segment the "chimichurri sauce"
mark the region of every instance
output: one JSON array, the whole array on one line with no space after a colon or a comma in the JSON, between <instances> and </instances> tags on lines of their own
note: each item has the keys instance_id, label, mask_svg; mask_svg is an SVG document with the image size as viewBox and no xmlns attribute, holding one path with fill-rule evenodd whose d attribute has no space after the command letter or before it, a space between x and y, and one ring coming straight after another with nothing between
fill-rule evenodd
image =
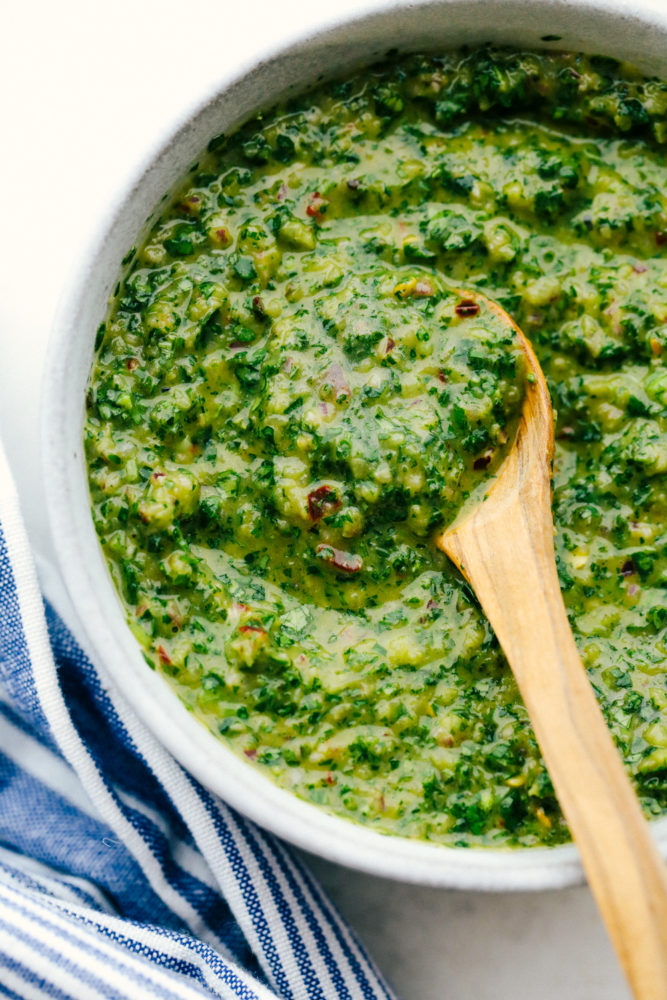
<instances>
[{"instance_id":1,"label":"chimichurri sauce","mask_svg":"<svg viewBox=\"0 0 667 1000\"><path fill-rule=\"evenodd\" d=\"M609 60L577 55L484 51L438 57L410 56L320 89L252 120L232 136L215 139L131 255L100 334L87 403L85 438L95 524L131 626L150 664L167 676L191 711L233 748L298 796L380 831L462 846L557 844L569 837L511 673L466 583L433 547L433 535L495 471L510 446L526 383L521 354L461 290L480 290L506 308L535 344L557 411L554 506L558 568L574 636L611 730L649 817L667 810L667 533L667 374L664 363L667 334L667 86Z\"/></svg>"}]
</instances>

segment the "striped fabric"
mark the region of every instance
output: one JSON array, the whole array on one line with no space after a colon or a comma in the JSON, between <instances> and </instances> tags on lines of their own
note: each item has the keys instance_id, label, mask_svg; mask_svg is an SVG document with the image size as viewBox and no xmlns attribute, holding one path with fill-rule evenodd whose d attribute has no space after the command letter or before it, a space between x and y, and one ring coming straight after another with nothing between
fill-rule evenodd
<instances>
[{"instance_id":1,"label":"striped fabric","mask_svg":"<svg viewBox=\"0 0 667 1000\"><path fill-rule=\"evenodd\" d=\"M54 608L43 602L9 470L0 451L0 997L190 1000L197 997L264 1000L277 996L297 1000L391 1000L391 994L368 956L299 860L278 841L251 824L205 790L164 751L84 653Z\"/></svg>"}]
</instances>

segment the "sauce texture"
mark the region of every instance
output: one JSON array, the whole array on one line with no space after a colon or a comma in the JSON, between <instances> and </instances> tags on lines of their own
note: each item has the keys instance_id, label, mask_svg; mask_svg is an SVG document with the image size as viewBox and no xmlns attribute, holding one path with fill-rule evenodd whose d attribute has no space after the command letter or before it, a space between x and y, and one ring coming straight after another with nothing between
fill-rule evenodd
<instances>
[{"instance_id":1,"label":"sauce texture","mask_svg":"<svg viewBox=\"0 0 667 1000\"><path fill-rule=\"evenodd\" d=\"M508 665L468 586L432 543L434 535L495 472L511 444L526 385L523 356L485 307L465 298L460 289L480 291L504 307L532 341L547 378L557 416L553 503L559 576L575 639L608 724L649 817L667 812L667 370L667 85L606 59L578 55L515 53L488 49L440 56L408 56L313 91L213 141L132 253L100 331L87 400L85 439L95 526L130 623L149 663L166 676L189 708L237 752L298 796L377 830L459 846L554 845L570 838Z\"/></svg>"}]
</instances>

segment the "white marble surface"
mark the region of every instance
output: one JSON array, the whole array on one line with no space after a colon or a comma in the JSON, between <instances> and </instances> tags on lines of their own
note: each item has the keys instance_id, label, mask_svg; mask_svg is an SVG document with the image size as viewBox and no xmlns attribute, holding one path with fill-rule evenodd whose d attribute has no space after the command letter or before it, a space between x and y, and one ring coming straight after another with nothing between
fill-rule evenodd
<instances>
[{"instance_id":1,"label":"white marble surface","mask_svg":"<svg viewBox=\"0 0 667 1000\"><path fill-rule=\"evenodd\" d=\"M2 124L2 154L0 165L0 429L18 484L35 549L48 557L50 549L42 496L38 449L38 402L40 378L51 317L67 271L87 231L131 164L177 109L185 106L227 67L289 31L359 7L358 0L188 0L115 0L104 4L90 0L3 0L0 39L0 120ZM316 859L312 864L332 896L357 929L404 1000L621 1000L628 995L586 887L551 893L489 895L421 889L354 873ZM653 0L657 10L665 0Z\"/></svg>"}]
</instances>

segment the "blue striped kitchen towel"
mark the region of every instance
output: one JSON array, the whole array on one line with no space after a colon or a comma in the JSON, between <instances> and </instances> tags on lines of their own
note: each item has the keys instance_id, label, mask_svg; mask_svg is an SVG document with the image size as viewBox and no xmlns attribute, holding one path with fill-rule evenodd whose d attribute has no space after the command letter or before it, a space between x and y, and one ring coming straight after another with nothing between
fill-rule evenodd
<instances>
[{"instance_id":1,"label":"blue striped kitchen towel","mask_svg":"<svg viewBox=\"0 0 667 1000\"><path fill-rule=\"evenodd\" d=\"M53 608L43 601L9 469L0 449L0 996L27 998L110 998L184 1000L197 997L262 1000L278 997L299 1000L391 1000L391 994L374 965L303 865L285 846L238 815L198 784L154 739L96 666L88 659Z\"/></svg>"}]
</instances>

